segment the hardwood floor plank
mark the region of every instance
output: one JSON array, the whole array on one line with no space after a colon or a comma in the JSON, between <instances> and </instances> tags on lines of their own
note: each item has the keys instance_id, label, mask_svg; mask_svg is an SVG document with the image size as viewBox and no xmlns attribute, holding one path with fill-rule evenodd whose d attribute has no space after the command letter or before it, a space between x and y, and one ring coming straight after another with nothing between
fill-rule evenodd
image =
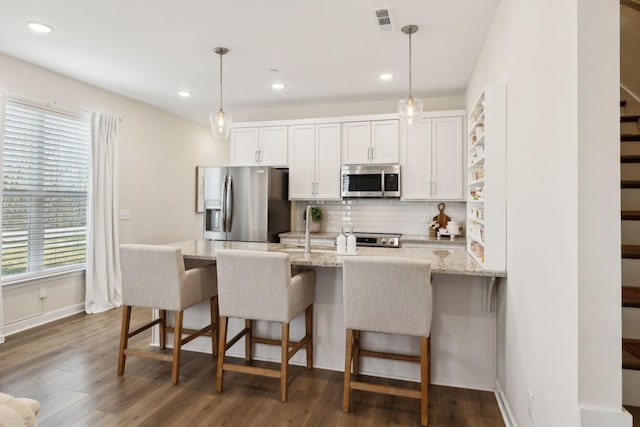
<instances>
[{"instance_id":1,"label":"hardwood floor plank","mask_svg":"<svg viewBox=\"0 0 640 427\"><path fill-rule=\"evenodd\" d=\"M0 390L14 395L31 397L40 401L42 408L37 420L41 426L254 426L357 426L420 425L420 409L418 400L355 390L351 392L351 413L342 413L342 372L317 369L307 370L302 366L290 366L288 403L281 403L279 399L279 380L233 372L225 373L224 393L215 393L216 358L209 354L183 351L179 386L171 384L171 363L133 357L127 358L124 375L117 376L117 357L120 329L121 309L93 315L80 314L11 336L0 347ZM431 385L429 392L429 425L433 427L467 426L472 427L504 426L495 398L493 393ZM131 339L131 348L149 349L150 332ZM142 324L150 319L151 311L133 310L132 325ZM253 361L252 366L277 369L278 364ZM374 382L387 385L397 385L405 383L373 377ZM229 362L243 364L244 360L229 358Z\"/></svg>"}]
</instances>

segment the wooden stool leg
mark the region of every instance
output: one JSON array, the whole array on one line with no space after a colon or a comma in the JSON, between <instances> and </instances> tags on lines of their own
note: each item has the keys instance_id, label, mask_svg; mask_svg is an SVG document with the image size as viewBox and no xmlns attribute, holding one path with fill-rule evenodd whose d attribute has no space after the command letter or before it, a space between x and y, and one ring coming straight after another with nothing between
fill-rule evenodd
<instances>
[{"instance_id":1,"label":"wooden stool leg","mask_svg":"<svg viewBox=\"0 0 640 427\"><path fill-rule=\"evenodd\" d=\"M350 400L350 390L351 368L352 355L353 331L350 329L346 329L345 361L344 377L343 386L343 412L349 412Z\"/></svg>"},{"instance_id":2,"label":"wooden stool leg","mask_svg":"<svg viewBox=\"0 0 640 427\"><path fill-rule=\"evenodd\" d=\"M250 361L252 360L252 336L253 338L252 329L252 320L248 319L245 319L245 326L248 330L245 336L245 361L249 362Z\"/></svg>"},{"instance_id":3,"label":"wooden stool leg","mask_svg":"<svg viewBox=\"0 0 640 427\"><path fill-rule=\"evenodd\" d=\"M160 349L166 349L166 310L159 310L159 316L160 320L159 329L159 345Z\"/></svg>"},{"instance_id":4,"label":"wooden stool leg","mask_svg":"<svg viewBox=\"0 0 640 427\"><path fill-rule=\"evenodd\" d=\"M421 424L426 426L428 423L428 397L429 375L429 367L430 363L429 352L429 337L421 337L420 340L421 347L420 356L420 366L421 378L420 389L421 395L420 399L421 415Z\"/></svg>"},{"instance_id":5,"label":"wooden stool leg","mask_svg":"<svg viewBox=\"0 0 640 427\"><path fill-rule=\"evenodd\" d=\"M356 330L353 333L353 375L359 375L360 348L360 331Z\"/></svg>"},{"instance_id":6,"label":"wooden stool leg","mask_svg":"<svg viewBox=\"0 0 640 427\"><path fill-rule=\"evenodd\" d=\"M220 316L219 319L218 355L217 367L216 388L216 392L222 392L223 386L223 368L224 358L226 351L226 342L227 328L228 318L224 316Z\"/></svg>"},{"instance_id":7,"label":"wooden stool leg","mask_svg":"<svg viewBox=\"0 0 640 427\"><path fill-rule=\"evenodd\" d=\"M174 332L174 346L173 350L172 373L172 380L173 384L178 384L180 363L181 349L182 333L183 311L175 311Z\"/></svg>"},{"instance_id":8,"label":"wooden stool leg","mask_svg":"<svg viewBox=\"0 0 640 427\"><path fill-rule=\"evenodd\" d=\"M428 372L427 370L428 378L428 383L430 386L431 382L431 341L430 337L431 336L427 337L427 343L428 349L427 347L428 367Z\"/></svg>"},{"instance_id":9,"label":"wooden stool leg","mask_svg":"<svg viewBox=\"0 0 640 427\"><path fill-rule=\"evenodd\" d=\"M305 310L305 321L306 337L307 341L306 346L306 358L307 356L306 365L306 369L312 369L313 365L313 303Z\"/></svg>"},{"instance_id":10,"label":"wooden stool leg","mask_svg":"<svg viewBox=\"0 0 640 427\"><path fill-rule=\"evenodd\" d=\"M280 384L280 398L281 402L287 402L287 379L288 357L289 328L289 322L283 322L282 325L281 353L281 361Z\"/></svg>"},{"instance_id":11,"label":"wooden stool leg","mask_svg":"<svg viewBox=\"0 0 640 427\"><path fill-rule=\"evenodd\" d=\"M217 295L210 298L210 311L212 330L211 329L212 345L212 354L214 357L218 355L217 345L219 317L218 312L218 297Z\"/></svg>"},{"instance_id":12,"label":"wooden stool leg","mask_svg":"<svg viewBox=\"0 0 640 427\"><path fill-rule=\"evenodd\" d=\"M131 310L131 306L123 305L122 308L122 316L121 333L119 350L118 369L117 374L121 376L124 372L126 360L125 350L127 349L128 345L128 337L130 324Z\"/></svg>"}]
</instances>

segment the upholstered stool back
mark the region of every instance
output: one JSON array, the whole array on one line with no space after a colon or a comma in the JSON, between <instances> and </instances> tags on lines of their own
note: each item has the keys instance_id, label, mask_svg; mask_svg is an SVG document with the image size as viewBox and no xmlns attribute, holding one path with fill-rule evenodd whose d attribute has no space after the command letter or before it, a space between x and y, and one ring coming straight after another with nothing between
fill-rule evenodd
<instances>
[{"instance_id":1,"label":"upholstered stool back","mask_svg":"<svg viewBox=\"0 0 640 427\"><path fill-rule=\"evenodd\" d=\"M429 336L431 327L432 311L432 291L430 277L430 265L427 261L392 257L372 257L346 257L343 264L343 286L345 327L349 329L419 336Z\"/></svg>"},{"instance_id":2,"label":"upholstered stool back","mask_svg":"<svg viewBox=\"0 0 640 427\"><path fill-rule=\"evenodd\" d=\"M215 267L191 269L185 272L184 262L180 248L155 245L131 244L120 245L123 300L123 305L180 311L208 298L213 297L217 292Z\"/></svg>"},{"instance_id":3,"label":"upholstered stool back","mask_svg":"<svg viewBox=\"0 0 640 427\"><path fill-rule=\"evenodd\" d=\"M302 278L297 276L291 277L291 267L288 254L284 253L241 250L229 250L221 249L216 252L219 288L219 304L221 316L282 322L288 322L313 302L315 290L314 286L300 286L296 283ZM308 275L312 271L304 273Z\"/></svg>"}]
</instances>

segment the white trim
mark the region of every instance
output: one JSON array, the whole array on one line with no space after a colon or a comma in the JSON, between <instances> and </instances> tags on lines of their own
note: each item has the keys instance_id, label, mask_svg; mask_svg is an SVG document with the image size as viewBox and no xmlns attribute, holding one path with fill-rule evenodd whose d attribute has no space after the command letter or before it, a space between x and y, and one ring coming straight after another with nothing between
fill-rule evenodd
<instances>
[{"instance_id":1,"label":"white trim","mask_svg":"<svg viewBox=\"0 0 640 427\"><path fill-rule=\"evenodd\" d=\"M515 417L511 409L507 398L498 379L496 379L496 387L494 392L503 420L505 423L506 427L518 427Z\"/></svg>"},{"instance_id":2,"label":"white trim","mask_svg":"<svg viewBox=\"0 0 640 427\"><path fill-rule=\"evenodd\" d=\"M608 409L588 407L580 406L580 418L579 425L582 427L599 427L603 426L612 427L632 427L633 423L633 416L623 408L618 411L612 411Z\"/></svg>"},{"instance_id":3,"label":"white trim","mask_svg":"<svg viewBox=\"0 0 640 427\"><path fill-rule=\"evenodd\" d=\"M341 123L359 121L392 120L399 119L398 113L386 113L384 114L358 115L356 116L345 116L318 118L295 119L289 120L258 121L252 122L243 122L233 123L231 126L232 129L241 128L264 127L273 126L285 126L332 123ZM466 116L466 110L462 109L456 110L430 111L423 112L421 116L427 118L439 117Z\"/></svg>"},{"instance_id":4,"label":"white trim","mask_svg":"<svg viewBox=\"0 0 640 427\"><path fill-rule=\"evenodd\" d=\"M28 318L4 325L4 335L7 336L33 328L57 320L79 313L84 311L84 303L78 303L67 307Z\"/></svg>"},{"instance_id":5,"label":"white trim","mask_svg":"<svg viewBox=\"0 0 640 427\"><path fill-rule=\"evenodd\" d=\"M47 274L34 277L28 277L17 280L2 282L0 288L6 290L28 286L32 286L36 284L41 284L53 281L58 281L62 279L79 276L85 276L85 269L84 267L80 269L78 268L71 270L67 269L63 271L53 272Z\"/></svg>"}]
</instances>

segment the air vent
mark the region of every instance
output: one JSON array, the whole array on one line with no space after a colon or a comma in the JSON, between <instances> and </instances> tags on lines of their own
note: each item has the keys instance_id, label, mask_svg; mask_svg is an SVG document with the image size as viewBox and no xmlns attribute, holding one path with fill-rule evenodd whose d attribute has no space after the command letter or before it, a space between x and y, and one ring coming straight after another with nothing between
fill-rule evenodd
<instances>
[{"instance_id":1,"label":"air vent","mask_svg":"<svg viewBox=\"0 0 640 427\"><path fill-rule=\"evenodd\" d=\"M393 30L392 17L392 12L390 8L385 8L383 9L378 9L374 10L377 22L378 27L381 32L391 31Z\"/></svg>"}]
</instances>

